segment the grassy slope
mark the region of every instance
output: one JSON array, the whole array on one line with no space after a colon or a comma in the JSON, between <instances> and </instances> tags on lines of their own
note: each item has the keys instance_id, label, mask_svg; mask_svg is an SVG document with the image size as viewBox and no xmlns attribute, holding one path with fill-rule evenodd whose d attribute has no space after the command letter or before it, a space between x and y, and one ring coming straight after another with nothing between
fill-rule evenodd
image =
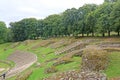
<instances>
[{"instance_id":1,"label":"grassy slope","mask_svg":"<svg viewBox=\"0 0 120 80\"><path fill-rule=\"evenodd\" d=\"M120 77L120 52L112 52L110 55L110 62L109 66L105 72L106 73L108 77Z\"/></svg>"},{"instance_id":2,"label":"grassy slope","mask_svg":"<svg viewBox=\"0 0 120 80\"><path fill-rule=\"evenodd\" d=\"M4 68L5 69L9 68L9 65L8 65L4 63L1 63L0 61L0 68ZM6 70L4 70L0 72L0 74L1 74Z\"/></svg>"},{"instance_id":3,"label":"grassy slope","mask_svg":"<svg viewBox=\"0 0 120 80\"><path fill-rule=\"evenodd\" d=\"M12 53L14 51L13 49L9 49L10 46L12 43L5 43L5 44L0 44L0 60L5 60L10 55L10 53ZM4 49L7 49L6 51ZM8 49L7 48L8 48Z\"/></svg>"},{"instance_id":4,"label":"grassy slope","mask_svg":"<svg viewBox=\"0 0 120 80\"><path fill-rule=\"evenodd\" d=\"M9 48L9 46L13 43L10 43L0 44L0 60L3 59L1 60L5 60L7 56L17 49L25 51L28 51L34 53L38 56L38 62L40 62L41 66L42 67L34 67L36 66L35 64L29 69L33 69L33 73L32 74L28 79L29 80L39 80L45 77L47 77L53 75L54 73L52 73L48 74L44 73L44 70L49 67L51 67L54 62L55 61L45 62L48 60L56 58L64 55L65 54L61 55L55 55L54 53L55 49L50 48L46 47L40 47L36 49L35 48L34 50L30 48L32 47L42 41L43 40L37 40L32 42L31 42L26 45L25 44L24 42L23 42L15 48ZM111 61L109 66L105 72L109 77L113 77L120 76L120 62L119 64L120 60L120 52L114 52L110 55ZM73 62L67 64L63 64L56 66L56 69L59 71L55 73L58 73L61 72L75 69L79 69L80 68L81 58L79 57L74 57L71 59ZM5 48L8 47L8 50L6 51L4 51L4 47ZM14 77L12 78L8 80L13 80L16 78ZM26 69L25 73L27 71Z\"/></svg>"}]
</instances>

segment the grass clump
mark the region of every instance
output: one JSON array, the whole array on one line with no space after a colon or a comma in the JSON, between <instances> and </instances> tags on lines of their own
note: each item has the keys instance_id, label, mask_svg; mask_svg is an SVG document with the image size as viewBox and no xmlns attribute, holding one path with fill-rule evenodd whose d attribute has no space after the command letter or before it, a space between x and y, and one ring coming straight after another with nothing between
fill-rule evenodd
<instances>
[{"instance_id":1,"label":"grass clump","mask_svg":"<svg viewBox=\"0 0 120 80\"><path fill-rule=\"evenodd\" d=\"M98 48L95 46L91 46L87 47L83 52L82 61L82 71L98 71L105 70L107 68L109 60L107 51L100 49L102 48Z\"/></svg>"},{"instance_id":2,"label":"grass clump","mask_svg":"<svg viewBox=\"0 0 120 80\"><path fill-rule=\"evenodd\" d=\"M71 58L70 58L66 56L67 57L64 57L57 59L55 63L52 65L57 66L62 64L66 64L72 62Z\"/></svg>"},{"instance_id":3,"label":"grass clump","mask_svg":"<svg viewBox=\"0 0 120 80\"><path fill-rule=\"evenodd\" d=\"M57 72L57 70L55 66L51 66L51 67L46 68L44 72L47 74L49 73L53 73Z\"/></svg>"}]
</instances>

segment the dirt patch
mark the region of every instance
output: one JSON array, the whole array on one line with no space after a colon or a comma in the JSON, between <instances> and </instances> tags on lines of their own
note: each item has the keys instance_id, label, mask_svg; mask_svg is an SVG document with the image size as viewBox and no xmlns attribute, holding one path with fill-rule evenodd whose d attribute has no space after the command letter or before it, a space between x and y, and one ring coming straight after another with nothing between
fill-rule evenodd
<instances>
[{"instance_id":1,"label":"dirt patch","mask_svg":"<svg viewBox=\"0 0 120 80\"><path fill-rule=\"evenodd\" d=\"M6 69L4 68L0 68L0 72L4 71Z\"/></svg>"},{"instance_id":2,"label":"dirt patch","mask_svg":"<svg viewBox=\"0 0 120 80\"><path fill-rule=\"evenodd\" d=\"M46 40L42 41L36 45L31 48L32 49L36 49L40 47L45 47L49 45L54 43L54 41L50 40Z\"/></svg>"},{"instance_id":3,"label":"dirt patch","mask_svg":"<svg viewBox=\"0 0 120 80\"><path fill-rule=\"evenodd\" d=\"M112 47L120 48L120 42L104 42L106 43L102 43L98 45L103 48L107 47L111 47L114 48Z\"/></svg>"},{"instance_id":4,"label":"dirt patch","mask_svg":"<svg viewBox=\"0 0 120 80\"><path fill-rule=\"evenodd\" d=\"M120 80L120 77L115 77L117 78L111 78L108 80Z\"/></svg>"},{"instance_id":5,"label":"dirt patch","mask_svg":"<svg viewBox=\"0 0 120 80\"><path fill-rule=\"evenodd\" d=\"M14 76L19 73L26 69L30 66L37 61L37 59L36 55L33 54L28 52L18 51L16 51L8 57L8 61L9 60L13 61L16 65L15 67L8 71L7 76L8 77L10 77Z\"/></svg>"},{"instance_id":6,"label":"dirt patch","mask_svg":"<svg viewBox=\"0 0 120 80\"><path fill-rule=\"evenodd\" d=\"M11 44L11 48L15 48L19 46L21 43L22 42L16 42L15 44L14 42L12 46Z\"/></svg>"},{"instance_id":7,"label":"dirt patch","mask_svg":"<svg viewBox=\"0 0 120 80\"><path fill-rule=\"evenodd\" d=\"M103 42L105 43L98 44L98 46L107 51L110 52L118 51L119 53L120 49L120 42Z\"/></svg>"}]
</instances>

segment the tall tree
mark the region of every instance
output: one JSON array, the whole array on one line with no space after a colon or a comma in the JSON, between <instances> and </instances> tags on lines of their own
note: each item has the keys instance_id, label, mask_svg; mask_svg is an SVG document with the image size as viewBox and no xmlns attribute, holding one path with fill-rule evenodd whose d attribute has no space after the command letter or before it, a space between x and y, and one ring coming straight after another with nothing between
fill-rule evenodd
<instances>
[{"instance_id":1,"label":"tall tree","mask_svg":"<svg viewBox=\"0 0 120 80\"><path fill-rule=\"evenodd\" d=\"M108 36L110 36L110 33L112 30L111 24L110 21L111 23L110 19L110 15L112 8L112 3L105 3L101 5L95 12L96 17L98 18L97 21L96 26L99 28L97 30L101 33L102 33L103 38L104 37L106 32L108 32Z\"/></svg>"},{"instance_id":2,"label":"tall tree","mask_svg":"<svg viewBox=\"0 0 120 80\"><path fill-rule=\"evenodd\" d=\"M113 9L111 13L111 17L112 23L111 21L112 24L113 29L114 27L115 32L117 32L119 37L120 33L120 2L119 1L115 3L113 7Z\"/></svg>"},{"instance_id":3,"label":"tall tree","mask_svg":"<svg viewBox=\"0 0 120 80\"><path fill-rule=\"evenodd\" d=\"M34 18L26 18L24 19L23 19L20 21L12 23L10 23L11 28L13 35L14 33L13 37L14 41L22 41L28 39L36 39L37 35L37 28L38 24L37 26L37 20Z\"/></svg>"},{"instance_id":4,"label":"tall tree","mask_svg":"<svg viewBox=\"0 0 120 80\"><path fill-rule=\"evenodd\" d=\"M2 21L0 21L0 43L6 42L7 40L6 41L7 37L7 29L6 24Z\"/></svg>"},{"instance_id":5,"label":"tall tree","mask_svg":"<svg viewBox=\"0 0 120 80\"><path fill-rule=\"evenodd\" d=\"M91 12L87 15L86 20L86 27L87 25L86 30L87 35L88 37L91 32L93 37L94 35L94 34L96 30L96 29L95 25L97 20L94 14L94 12Z\"/></svg>"},{"instance_id":6,"label":"tall tree","mask_svg":"<svg viewBox=\"0 0 120 80\"><path fill-rule=\"evenodd\" d=\"M117 2L119 0L104 0L104 2L110 2L108 3L112 2L110 3L114 2Z\"/></svg>"},{"instance_id":7,"label":"tall tree","mask_svg":"<svg viewBox=\"0 0 120 80\"><path fill-rule=\"evenodd\" d=\"M77 11L77 9L73 8L71 9L67 9L64 13L63 11L62 23L64 27L64 31L62 32L66 33L63 35L68 35L73 34L74 36L74 34L78 35L76 34L77 30L77 24L76 24L78 20Z\"/></svg>"},{"instance_id":8,"label":"tall tree","mask_svg":"<svg viewBox=\"0 0 120 80\"><path fill-rule=\"evenodd\" d=\"M78 9L78 11L79 17L78 15L79 19L79 23L78 21L80 27L80 31L83 37L85 33L90 31L86 30L88 28L85 28L89 25L86 24L86 18L89 13L95 10L96 10L97 5L93 4L87 4L83 6Z\"/></svg>"},{"instance_id":9,"label":"tall tree","mask_svg":"<svg viewBox=\"0 0 120 80\"><path fill-rule=\"evenodd\" d=\"M53 14L55 15L51 15L45 18L44 21L44 25L45 23L44 28L44 34L46 34L46 37L55 37L59 35L60 35L60 30L59 29L61 21L61 15Z\"/></svg>"},{"instance_id":10,"label":"tall tree","mask_svg":"<svg viewBox=\"0 0 120 80\"><path fill-rule=\"evenodd\" d=\"M37 33L37 28L38 24L36 19L34 18L26 18L20 21L21 23L21 28L22 26L24 30L25 28L25 34L28 40L29 39L36 39L37 35L36 31Z\"/></svg>"}]
</instances>

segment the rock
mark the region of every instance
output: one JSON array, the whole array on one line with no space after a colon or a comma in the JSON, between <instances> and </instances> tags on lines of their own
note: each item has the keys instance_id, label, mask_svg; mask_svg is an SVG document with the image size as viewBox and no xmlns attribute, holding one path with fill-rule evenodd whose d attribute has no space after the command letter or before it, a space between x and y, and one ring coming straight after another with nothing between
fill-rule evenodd
<instances>
[{"instance_id":1,"label":"rock","mask_svg":"<svg viewBox=\"0 0 120 80\"><path fill-rule=\"evenodd\" d=\"M107 80L107 78L105 74L104 73L94 72L87 71L85 72L71 71L67 71L69 72L64 72L53 76L45 79L43 80Z\"/></svg>"},{"instance_id":2,"label":"rock","mask_svg":"<svg viewBox=\"0 0 120 80\"><path fill-rule=\"evenodd\" d=\"M89 71L91 72L88 71L86 72L81 72L81 75L80 80L107 80L107 78L105 74L104 73L94 72Z\"/></svg>"}]
</instances>

